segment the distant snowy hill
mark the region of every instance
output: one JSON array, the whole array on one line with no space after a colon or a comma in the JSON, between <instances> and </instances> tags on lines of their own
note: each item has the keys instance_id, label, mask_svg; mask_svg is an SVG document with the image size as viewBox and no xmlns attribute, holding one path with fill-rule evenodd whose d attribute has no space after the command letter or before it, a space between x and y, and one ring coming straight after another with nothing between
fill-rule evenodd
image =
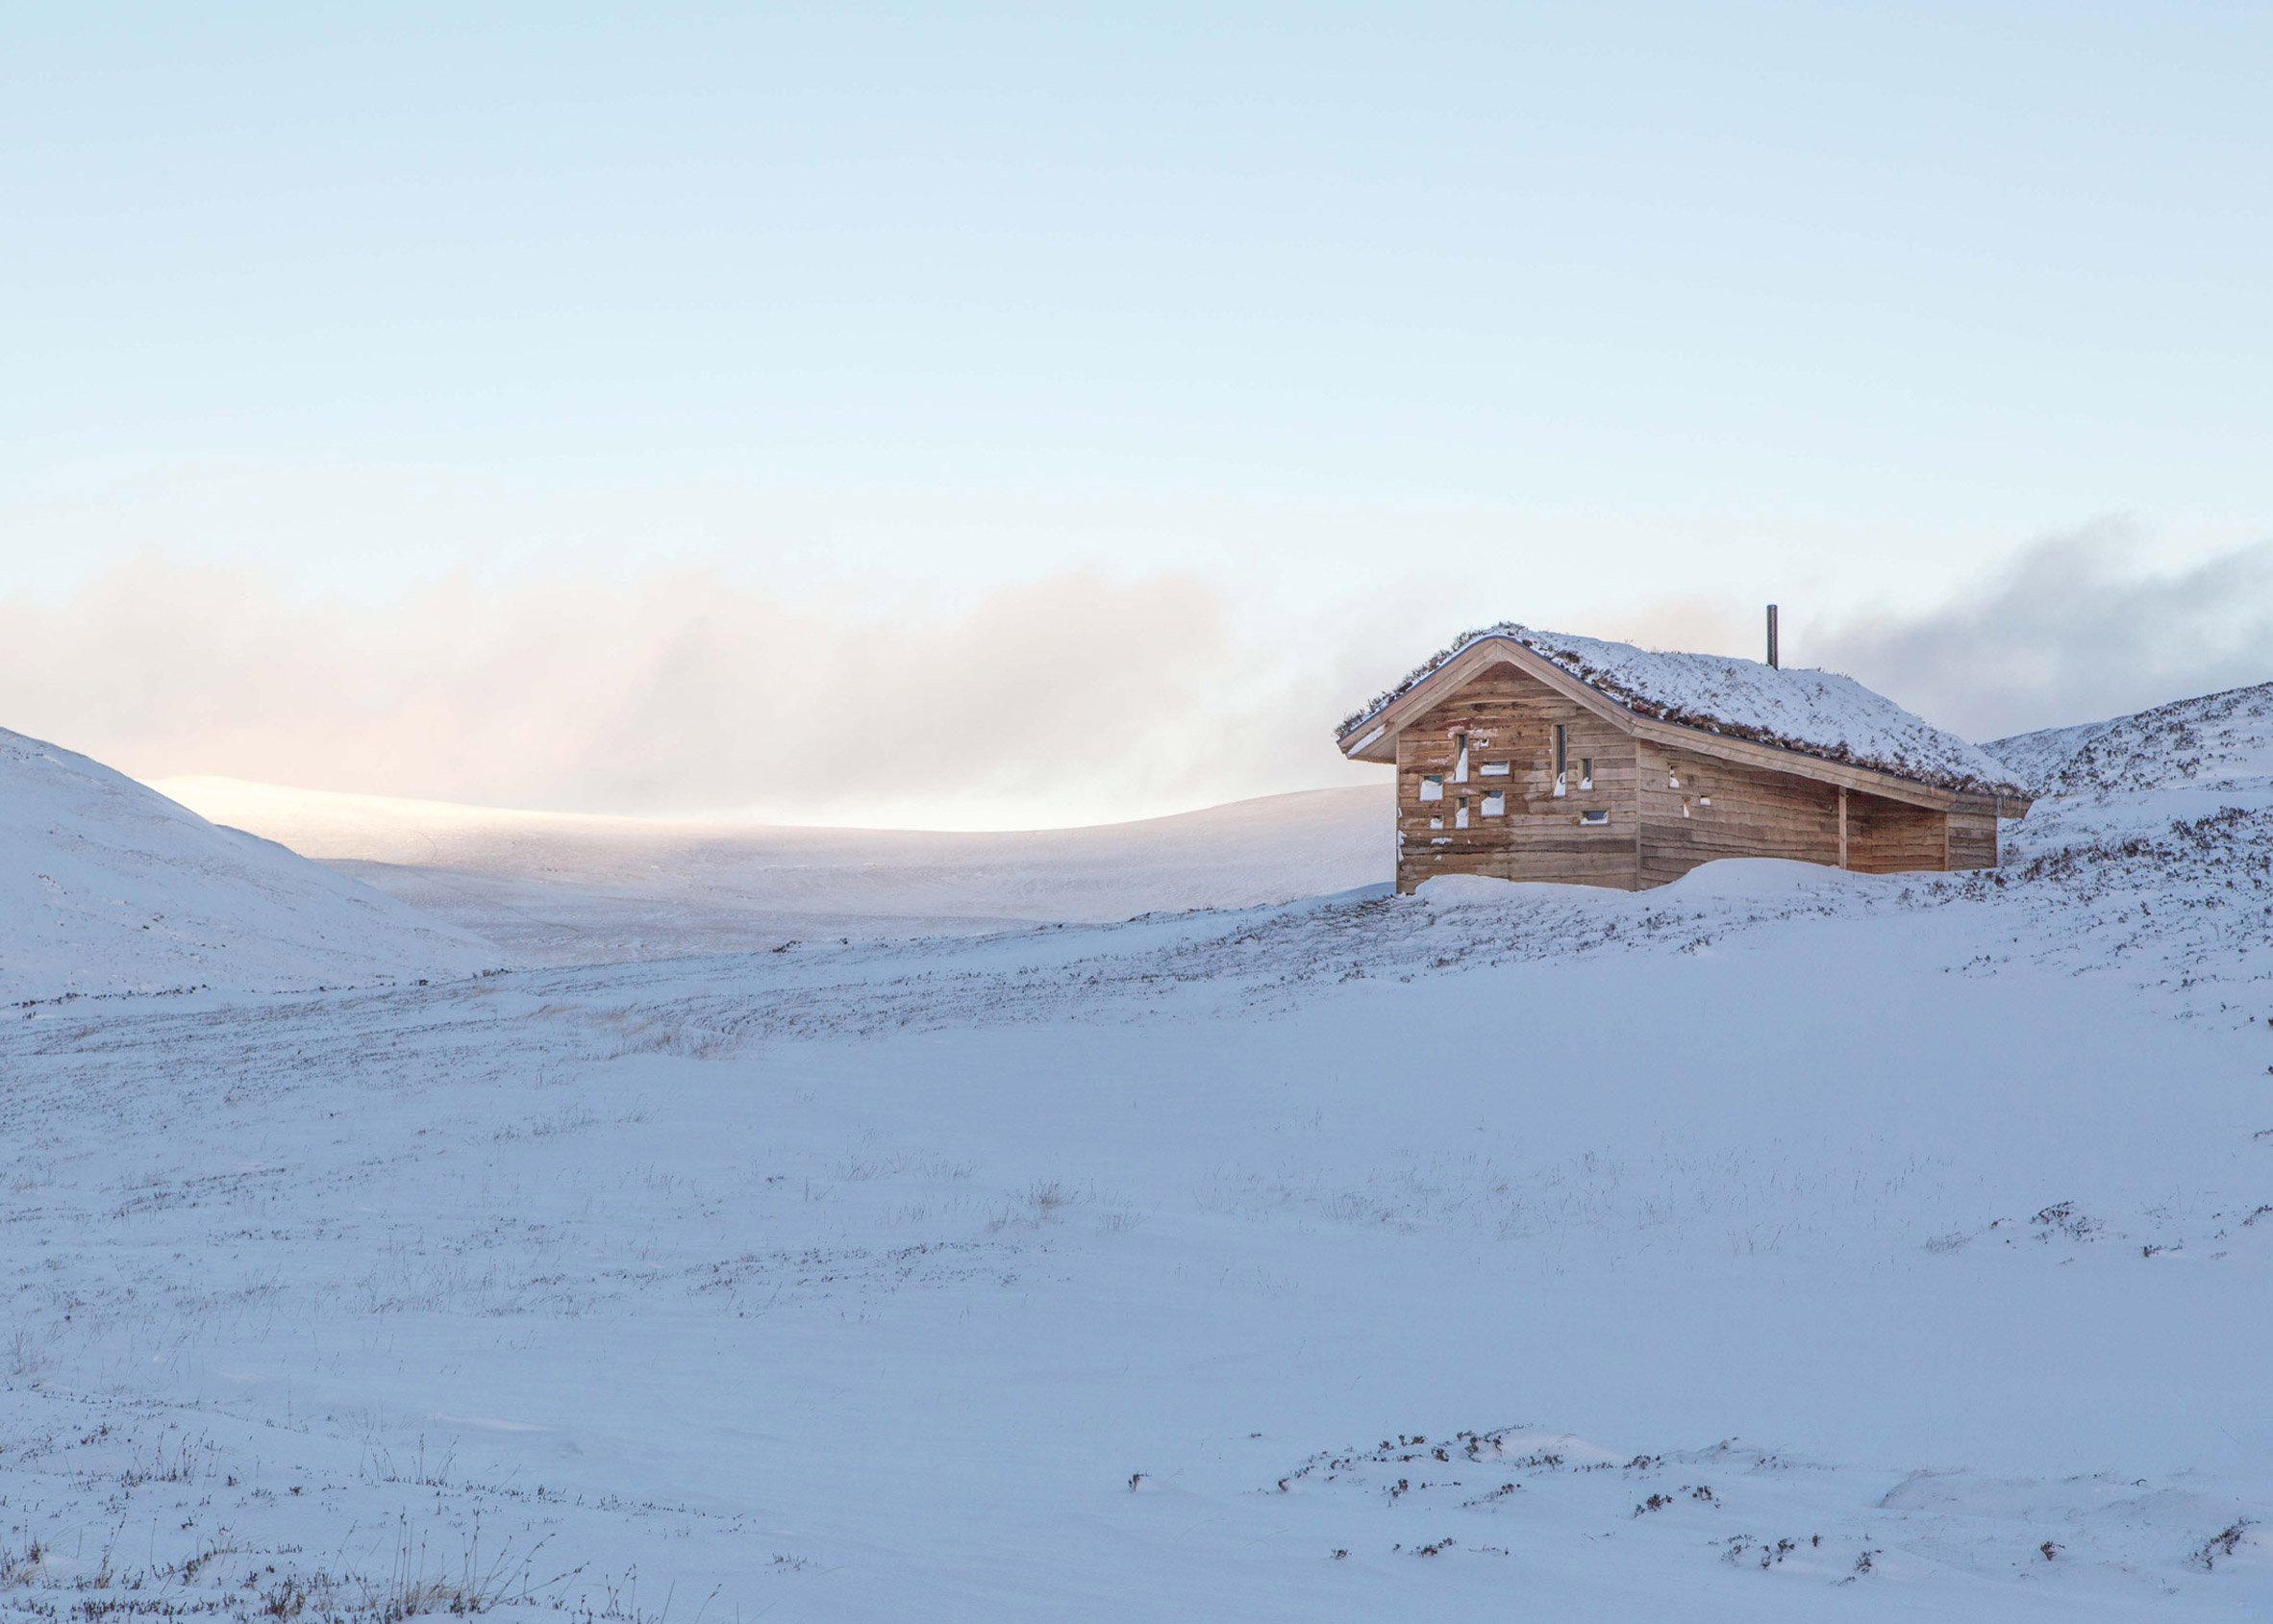
<instances>
[{"instance_id":1,"label":"distant snowy hill","mask_svg":"<svg viewBox=\"0 0 2273 1624\"><path fill-rule=\"evenodd\" d=\"M1983 746L2040 795L2099 795L2186 787L2213 787L2273 777L2273 682L2175 702L2117 718L2010 737Z\"/></svg>"},{"instance_id":2,"label":"distant snowy hill","mask_svg":"<svg viewBox=\"0 0 2273 1624\"><path fill-rule=\"evenodd\" d=\"M219 826L90 759L0 729L0 1003L87 993L148 991L204 985L240 991L450 975L484 967L500 957L489 944L254 836Z\"/></svg>"},{"instance_id":3,"label":"distant snowy hill","mask_svg":"<svg viewBox=\"0 0 2273 1624\"><path fill-rule=\"evenodd\" d=\"M570 815L294 789L221 778L162 780L162 791L219 821L257 832L503 945L531 963L581 963L770 947L791 938L969 933L1032 922L1109 922L1149 912L1285 902L1390 878L1389 784L1264 797L1175 816L1098 827L1014 833L952 833L755 826Z\"/></svg>"}]
</instances>

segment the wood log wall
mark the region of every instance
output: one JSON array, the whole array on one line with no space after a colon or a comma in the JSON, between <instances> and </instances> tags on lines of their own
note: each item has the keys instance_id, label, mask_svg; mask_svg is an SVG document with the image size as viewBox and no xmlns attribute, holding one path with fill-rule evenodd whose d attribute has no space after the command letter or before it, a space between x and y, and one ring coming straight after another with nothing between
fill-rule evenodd
<instances>
[{"instance_id":1,"label":"wood log wall","mask_svg":"<svg viewBox=\"0 0 2273 1624\"><path fill-rule=\"evenodd\" d=\"M1487 671L1403 730L1397 738L1397 887L1405 893L1436 875L1457 874L1645 888L1669 882L1718 857L1769 857L1836 865L1876 873L1993 866L1998 859L1994 805L1964 802L1949 812L1846 790L1842 847L1841 790L1811 777L1778 772L1636 739L1622 729L1509 665ZM1560 725L1566 740L1563 793L1556 794L1553 737ZM1460 739L1468 749L1463 782Z\"/></svg>"},{"instance_id":2,"label":"wood log wall","mask_svg":"<svg viewBox=\"0 0 2273 1624\"><path fill-rule=\"evenodd\" d=\"M1860 872L1878 873L1944 869L1947 865L1947 812L1859 794L1850 796L1850 867Z\"/></svg>"},{"instance_id":3,"label":"wood log wall","mask_svg":"<svg viewBox=\"0 0 2273 1624\"><path fill-rule=\"evenodd\" d=\"M1839 860L1839 792L1836 787L1802 777L1769 772L1686 752L1646 745L1640 748L1640 885L1644 887L1664 884L1713 859L1736 857L1777 858L1836 865Z\"/></svg>"},{"instance_id":4,"label":"wood log wall","mask_svg":"<svg viewBox=\"0 0 2273 1624\"><path fill-rule=\"evenodd\" d=\"M1961 803L1949 815L1949 868L1956 869L1992 868L1999 862L1998 821L1993 803L1986 807Z\"/></svg>"},{"instance_id":5,"label":"wood log wall","mask_svg":"<svg viewBox=\"0 0 2273 1624\"><path fill-rule=\"evenodd\" d=\"M1436 874L1476 874L1504 879L1544 880L1635 888L1636 869L1633 737L1511 666L1490 670L1404 730L1398 740L1398 889L1408 891ZM1557 796L1552 762L1554 728L1565 728L1564 793ZM1468 738L1467 782L1458 781L1458 737ZM1500 813L1485 816L1485 798L1497 791L1503 796ZM1441 801L1423 798L1430 778L1440 780ZM1468 799L1467 827L1459 827L1459 801ZM1582 821L1589 810L1607 815L1599 826ZM1583 774L1586 762L1592 761L1591 787ZM1485 770L1504 763L1505 774Z\"/></svg>"}]
</instances>

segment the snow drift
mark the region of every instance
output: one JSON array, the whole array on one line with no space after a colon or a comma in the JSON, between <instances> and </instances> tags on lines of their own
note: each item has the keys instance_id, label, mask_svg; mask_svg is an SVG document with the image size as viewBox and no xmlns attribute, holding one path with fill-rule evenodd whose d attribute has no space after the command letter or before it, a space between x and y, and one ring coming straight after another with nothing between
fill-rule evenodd
<instances>
[{"instance_id":1,"label":"snow drift","mask_svg":"<svg viewBox=\"0 0 2273 1624\"><path fill-rule=\"evenodd\" d=\"M496 960L495 950L470 935L253 836L219 826L88 758L0 729L0 1001L212 987L240 991L444 976L473 971Z\"/></svg>"}]
</instances>

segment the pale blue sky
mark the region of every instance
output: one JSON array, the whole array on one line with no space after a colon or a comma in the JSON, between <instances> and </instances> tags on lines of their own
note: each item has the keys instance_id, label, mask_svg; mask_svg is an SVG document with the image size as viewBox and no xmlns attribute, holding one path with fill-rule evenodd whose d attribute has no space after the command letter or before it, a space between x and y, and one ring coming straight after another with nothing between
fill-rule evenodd
<instances>
[{"instance_id":1,"label":"pale blue sky","mask_svg":"<svg viewBox=\"0 0 2273 1624\"><path fill-rule=\"evenodd\" d=\"M0 595L53 609L137 559L251 567L288 601L394 602L438 578L610 581L693 565L791 603L958 606L1071 570L1201 575L1248 619L1401 604L1397 649L1505 614L1601 631L1602 606L1698 596L1797 603L1827 616L1935 605L2041 537L2121 516L2140 562L2177 568L2273 534L2272 8L1992 5L1327 8L14 7L0 55Z\"/></svg>"}]
</instances>

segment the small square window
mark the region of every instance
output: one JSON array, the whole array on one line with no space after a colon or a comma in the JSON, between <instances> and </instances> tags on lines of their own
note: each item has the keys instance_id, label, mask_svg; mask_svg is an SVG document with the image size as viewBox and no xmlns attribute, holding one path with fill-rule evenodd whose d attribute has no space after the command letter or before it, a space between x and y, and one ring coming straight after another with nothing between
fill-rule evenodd
<instances>
[{"instance_id":1,"label":"small square window","mask_svg":"<svg viewBox=\"0 0 2273 1624\"><path fill-rule=\"evenodd\" d=\"M1440 802L1443 798L1443 778L1439 775L1427 775L1422 778L1419 789L1419 800L1423 802Z\"/></svg>"},{"instance_id":2,"label":"small square window","mask_svg":"<svg viewBox=\"0 0 2273 1624\"><path fill-rule=\"evenodd\" d=\"M1488 817L1504 816L1505 807L1504 791L1490 791L1483 797L1482 815Z\"/></svg>"}]
</instances>

